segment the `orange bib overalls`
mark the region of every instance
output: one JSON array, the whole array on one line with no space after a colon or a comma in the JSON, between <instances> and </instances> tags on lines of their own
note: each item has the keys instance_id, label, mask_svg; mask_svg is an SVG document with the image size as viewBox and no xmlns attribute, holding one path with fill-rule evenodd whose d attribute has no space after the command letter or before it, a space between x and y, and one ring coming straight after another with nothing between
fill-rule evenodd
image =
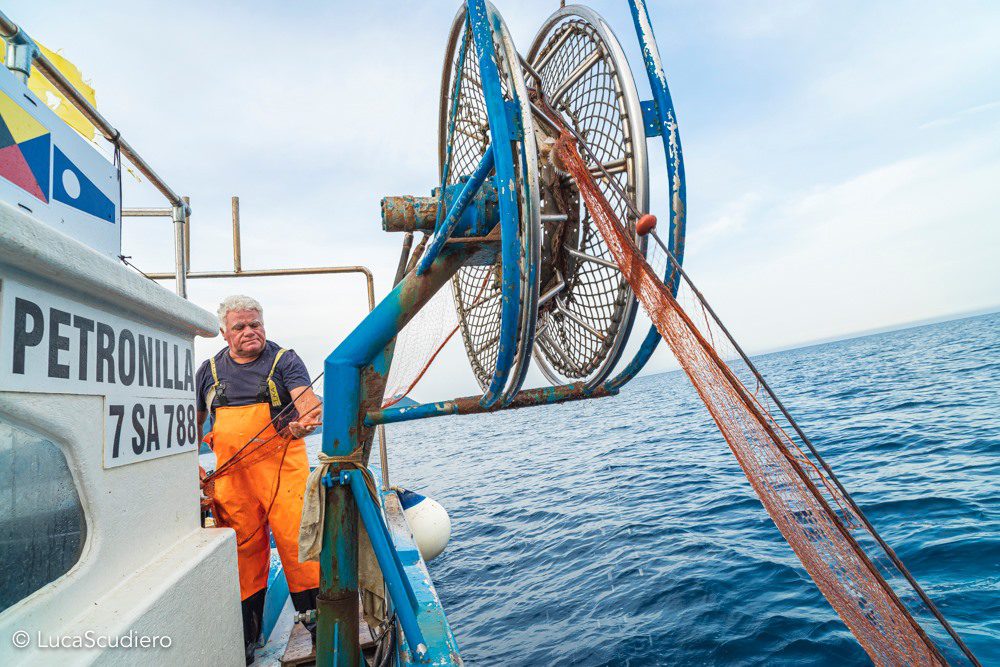
<instances>
[{"instance_id":1,"label":"orange bib overalls","mask_svg":"<svg viewBox=\"0 0 1000 667\"><path fill-rule=\"evenodd\" d=\"M217 525L231 527L236 531L241 599L245 600L267 586L270 563L269 529L274 538L290 592L295 593L319 587L319 564L315 562L299 563L298 558L298 541L305 486L310 469L303 439L295 439L288 442L287 448L221 478L215 482L214 497L220 516L216 518ZM274 370L284 350L280 350L267 378L271 403L261 402L243 406L216 406L212 431L206 439L211 444L219 467L252 439L263 441L279 437L272 423L271 406L280 407L280 401L273 379ZM219 381L215 360L211 357L210 364L214 382L208 402L210 408Z\"/></svg>"}]
</instances>

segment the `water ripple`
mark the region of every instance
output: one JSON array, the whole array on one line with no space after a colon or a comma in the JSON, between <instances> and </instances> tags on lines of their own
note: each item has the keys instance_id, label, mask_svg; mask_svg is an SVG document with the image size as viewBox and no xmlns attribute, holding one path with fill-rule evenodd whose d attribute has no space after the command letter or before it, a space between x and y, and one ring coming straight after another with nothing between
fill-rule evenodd
<instances>
[{"instance_id":1,"label":"water ripple","mask_svg":"<svg viewBox=\"0 0 1000 667\"><path fill-rule=\"evenodd\" d=\"M429 565L466 662L472 665L867 665L866 656L815 587L765 513L685 376L670 373L638 379L618 397L493 415L445 418L390 426L389 439L394 483L430 494L449 508L454 535L446 553ZM766 355L757 359L761 369L873 521L986 664L1000 664L1000 315L994 314Z\"/></svg>"}]
</instances>

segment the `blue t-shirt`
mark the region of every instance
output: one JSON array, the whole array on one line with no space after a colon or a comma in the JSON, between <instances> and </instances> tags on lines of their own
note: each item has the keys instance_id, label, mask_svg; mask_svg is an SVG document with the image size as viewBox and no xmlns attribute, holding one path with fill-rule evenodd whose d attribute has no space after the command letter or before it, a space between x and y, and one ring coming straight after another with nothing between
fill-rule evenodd
<instances>
[{"instance_id":1,"label":"blue t-shirt","mask_svg":"<svg viewBox=\"0 0 1000 667\"><path fill-rule=\"evenodd\" d=\"M214 417L215 408L223 404L220 400L220 394L224 394L226 406L243 406L261 402L271 402L266 392L266 380L280 346L272 341L268 340L262 353L253 361L243 364L236 363L229 354L227 346L214 355L219 380L224 386L224 391L217 391L211 410ZM290 389L310 385L310 378L304 363L294 351L289 349L283 354L274 370L273 377L281 403L281 408L271 407L272 418L276 417L284 407L291 403ZM205 360L196 374L197 410L205 413L207 393L214 383L209 362ZM297 410L293 407L282 414L275 427L281 429L299 416Z\"/></svg>"}]
</instances>

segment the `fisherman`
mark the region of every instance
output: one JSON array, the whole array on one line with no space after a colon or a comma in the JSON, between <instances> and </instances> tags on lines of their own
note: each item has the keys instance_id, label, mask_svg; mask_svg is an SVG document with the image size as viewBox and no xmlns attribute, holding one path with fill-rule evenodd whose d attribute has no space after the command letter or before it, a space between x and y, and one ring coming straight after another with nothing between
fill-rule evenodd
<instances>
[{"instance_id":1,"label":"fisherman","mask_svg":"<svg viewBox=\"0 0 1000 667\"><path fill-rule=\"evenodd\" d=\"M321 423L321 401L313 392L306 366L293 350L285 349L266 338L261 304L248 296L236 295L225 298L218 308L219 327L227 346L200 365L196 380L199 433L210 411L213 418L211 431L205 438L215 453L218 467L249 443L251 447L260 442L278 446L264 458L249 456L247 468L216 480L213 496L217 509L216 523L236 530L238 565L247 664L251 664L260 633L270 565L269 533L273 536L296 611L315 610L319 584L319 563L298 561L298 541L304 493L309 466L303 437L313 432ZM315 643L315 622L307 624Z\"/></svg>"}]
</instances>

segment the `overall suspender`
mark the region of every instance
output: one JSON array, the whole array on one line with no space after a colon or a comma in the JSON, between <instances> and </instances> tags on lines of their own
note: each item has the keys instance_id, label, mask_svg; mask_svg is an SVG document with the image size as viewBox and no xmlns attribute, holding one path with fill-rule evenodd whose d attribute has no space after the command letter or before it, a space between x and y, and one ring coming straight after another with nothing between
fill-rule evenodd
<instances>
[{"instance_id":1,"label":"overall suspender","mask_svg":"<svg viewBox=\"0 0 1000 667\"><path fill-rule=\"evenodd\" d=\"M281 347L277 353L265 381L261 385L258 395L259 402L269 402L272 408L281 408L281 401L276 384L273 378L278 362L287 350ZM213 383L206 393L206 405L211 412L214 403L217 399L219 406L228 406L228 400L225 394L225 382L220 381L215 356L209 358L209 362Z\"/></svg>"},{"instance_id":2,"label":"overall suspender","mask_svg":"<svg viewBox=\"0 0 1000 667\"><path fill-rule=\"evenodd\" d=\"M218 375L216 362L214 356L209 358L210 369L213 379L213 383L206 394L206 405L209 412L213 410L213 402L217 399L220 406L224 406L228 405L228 401L225 395L225 384L221 382Z\"/></svg>"},{"instance_id":3,"label":"overall suspender","mask_svg":"<svg viewBox=\"0 0 1000 667\"><path fill-rule=\"evenodd\" d=\"M271 408L281 408L281 403L276 384L273 379L273 376L277 365L282 356L287 350L281 347L277 353L266 380L267 395L270 399Z\"/></svg>"}]
</instances>

